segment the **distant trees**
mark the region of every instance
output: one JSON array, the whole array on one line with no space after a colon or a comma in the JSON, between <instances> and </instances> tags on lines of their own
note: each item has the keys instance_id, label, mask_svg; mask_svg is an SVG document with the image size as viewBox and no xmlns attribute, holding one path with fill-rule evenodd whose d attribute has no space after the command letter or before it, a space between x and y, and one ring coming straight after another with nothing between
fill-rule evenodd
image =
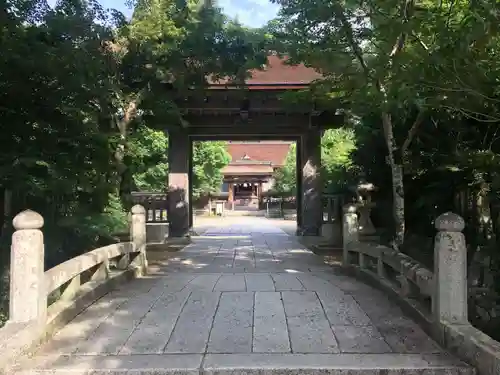
<instances>
[{"instance_id":1,"label":"distant trees","mask_svg":"<svg viewBox=\"0 0 500 375\"><path fill-rule=\"evenodd\" d=\"M229 164L231 160L230 154L228 152L226 142L218 141L208 141L204 142L194 142L193 147L193 197L197 198L204 194L213 193L218 191L223 181L223 176L221 172L222 168Z\"/></svg>"},{"instance_id":2,"label":"distant trees","mask_svg":"<svg viewBox=\"0 0 500 375\"><path fill-rule=\"evenodd\" d=\"M353 174L356 168L352 155L356 148L356 143L355 134L352 129L342 128L326 130L321 141L321 176L324 186L324 192L337 192L348 187L349 183L353 181L354 176ZM296 194L297 190L296 153L296 144L292 143L286 158L284 166L278 169L274 175L275 181L274 190L281 193L287 192L291 194Z\"/></svg>"},{"instance_id":3,"label":"distant trees","mask_svg":"<svg viewBox=\"0 0 500 375\"><path fill-rule=\"evenodd\" d=\"M273 188L274 191L281 193L285 193L296 194L297 190L296 159L296 144L292 143L290 147L284 163L283 167L279 168L274 174L274 178L275 182Z\"/></svg>"}]
</instances>

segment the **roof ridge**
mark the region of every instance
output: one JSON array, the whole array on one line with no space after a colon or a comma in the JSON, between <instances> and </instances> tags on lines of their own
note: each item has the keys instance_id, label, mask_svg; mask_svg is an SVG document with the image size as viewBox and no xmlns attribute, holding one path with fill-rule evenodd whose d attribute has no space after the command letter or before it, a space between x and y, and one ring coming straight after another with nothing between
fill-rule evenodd
<instances>
[{"instance_id":1,"label":"roof ridge","mask_svg":"<svg viewBox=\"0 0 500 375\"><path fill-rule=\"evenodd\" d=\"M245 84L250 85L265 85L302 84L307 85L314 81L323 78L322 74L310 67L305 66L303 63L295 65L284 64L290 58L287 56L281 57L276 54L269 53L266 64L265 63L266 68L262 70L256 69L250 70L250 78L245 79ZM230 81L227 77L216 81L212 81L209 76L209 84L216 85L226 84L231 85Z\"/></svg>"}]
</instances>

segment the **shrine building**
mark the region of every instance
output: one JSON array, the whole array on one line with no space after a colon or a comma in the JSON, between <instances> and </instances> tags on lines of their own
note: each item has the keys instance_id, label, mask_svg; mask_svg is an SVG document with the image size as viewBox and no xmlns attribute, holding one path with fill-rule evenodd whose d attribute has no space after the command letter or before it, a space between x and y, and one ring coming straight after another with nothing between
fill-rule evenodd
<instances>
[{"instance_id":1,"label":"shrine building","mask_svg":"<svg viewBox=\"0 0 500 375\"><path fill-rule=\"evenodd\" d=\"M284 165L292 141L228 141L227 150L231 157L231 163L222 169L224 180L221 191L228 194L228 208L233 209L243 208L248 209L257 209L263 193L272 189L274 185L274 175L275 171Z\"/></svg>"}]
</instances>

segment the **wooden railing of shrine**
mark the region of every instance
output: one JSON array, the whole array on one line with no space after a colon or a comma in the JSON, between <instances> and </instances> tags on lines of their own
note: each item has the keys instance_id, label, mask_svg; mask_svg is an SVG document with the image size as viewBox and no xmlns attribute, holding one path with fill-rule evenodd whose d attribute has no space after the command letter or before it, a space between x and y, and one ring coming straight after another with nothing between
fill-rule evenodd
<instances>
[{"instance_id":1,"label":"wooden railing of shrine","mask_svg":"<svg viewBox=\"0 0 500 375\"><path fill-rule=\"evenodd\" d=\"M283 194L275 195L264 195L262 198L261 209L265 209L268 216L277 217L283 217L286 210L296 210L296 196ZM344 196L341 194L322 194L323 216L323 223L340 223L342 218L342 207L344 203Z\"/></svg>"},{"instance_id":2,"label":"wooden railing of shrine","mask_svg":"<svg viewBox=\"0 0 500 375\"><path fill-rule=\"evenodd\" d=\"M261 197L260 208L266 210L266 216L271 217L284 217L287 210L296 210L296 198L294 195L286 194L265 194Z\"/></svg>"}]
</instances>

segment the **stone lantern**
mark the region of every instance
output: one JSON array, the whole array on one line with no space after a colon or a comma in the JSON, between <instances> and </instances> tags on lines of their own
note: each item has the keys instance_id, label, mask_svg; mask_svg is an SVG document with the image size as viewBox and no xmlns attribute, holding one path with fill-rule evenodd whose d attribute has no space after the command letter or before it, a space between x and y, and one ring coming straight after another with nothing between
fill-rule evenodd
<instances>
[{"instance_id":1,"label":"stone lantern","mask_svg":"<svg viewBox=\"0 0 500 375\"><path fill-rule=\"evenodd\" d=\"M359 234L368 236L376 234L376 230L372 222L371 217L371 211L374 206L375 208L375 204L376 203L372 202L371 195L376 188L375 188L374 184L367 182L363 179L354 187L357 197L356 205L359 216L358 223L359 221Z\"/></svg>"}]
</instances>

